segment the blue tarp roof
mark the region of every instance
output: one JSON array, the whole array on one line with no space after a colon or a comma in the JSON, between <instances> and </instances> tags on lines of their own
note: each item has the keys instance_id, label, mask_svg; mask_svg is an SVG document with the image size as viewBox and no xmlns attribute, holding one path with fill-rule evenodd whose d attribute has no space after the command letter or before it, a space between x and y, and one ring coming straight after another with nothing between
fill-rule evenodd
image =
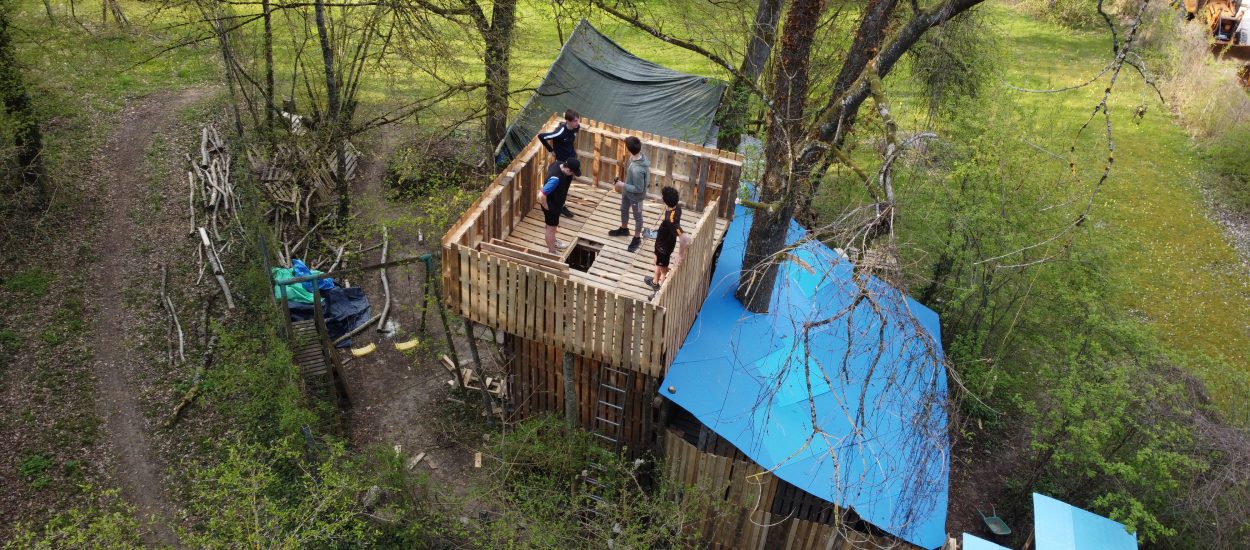
<instances>
[{"instance_id":1,"label":"blue tarp roof","mask_svg":"<svg viewBox=\"0 0 1250 550\"><path fill-rule=\"evenodd\" d=\"M1034 516L1034 527L1037 550L1138 550L1137 541L1134 535L1126 531L1125 526L1120 523L1044 495L1033 493Z\"/></svg>"},{"instance_id":2,"label":"blue tarp roof","mask_svg":"<svg viewBox=\"0 0 1250 550\"><path fill-rule=\"evenodd\" d=\"M985 540L967 533L963 533L961 548L963 550L1010 550L1000 545Z\"/></svg>"},{"instance_id":3,"label":"blue tarp roof","mask_svg":"<svg viewBox=\"0 0 1250 550\"><path fill-rule=\"evenodd\" d=\"M820 498L856 511L863 519L900 538L923 547L936 548L945 542L949 452L944 405L947 384L941 358L939 316L882 281L870 277L865 285L871 298L849 307L860 292L847 259L819 242L806 240L806 230L793 223L786 243L802 242L781 267L769 314L750 314L733 295L742 267L743 251L752 213L741 206L729 227L707 299L663 383L667 396L763 467L784 480ZM804 323L819 323L802 342Z\"/></svg>"}]
</instances>

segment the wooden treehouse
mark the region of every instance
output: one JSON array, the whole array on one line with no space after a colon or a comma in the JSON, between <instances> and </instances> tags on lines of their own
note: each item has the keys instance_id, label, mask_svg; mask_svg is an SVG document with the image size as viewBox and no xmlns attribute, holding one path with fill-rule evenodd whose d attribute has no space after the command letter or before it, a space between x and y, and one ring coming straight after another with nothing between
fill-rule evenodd
<instances>
[{"instance_id":1,"label":"wooden treehouse","mask_svg":"<svg viewBox=\"0 0 1250 550\"><path fill-rule=\"evenodd\" d=\"M559 255L549 254L543 240L544 221L536 199L552 157L536 140L528 143L441 240L443 296L451 310L472 321L506 333L508 395L514 419L545 412L564 415L616 447L627 447L631 452L659 445L658 408L653 405L659 384L683 342L706 295L714 257L734 209L743 160L740 155L583 119L576 147L584 174L573 182L566 204L576 217L559 221L558 238L570 245ZM638 136L652 168L643 220L646 227L656 227L664 209L658 193L664 185L678 188L684 210L682 226L692 238L682 260L659 291L652 291L642 280L654 270L653 242L647 239L635 253L627 253L628 238L609 237L607 232L619 226L619 195L611 187L628 155L623 142L628 135Z\"/></svg>"}]
</instances>

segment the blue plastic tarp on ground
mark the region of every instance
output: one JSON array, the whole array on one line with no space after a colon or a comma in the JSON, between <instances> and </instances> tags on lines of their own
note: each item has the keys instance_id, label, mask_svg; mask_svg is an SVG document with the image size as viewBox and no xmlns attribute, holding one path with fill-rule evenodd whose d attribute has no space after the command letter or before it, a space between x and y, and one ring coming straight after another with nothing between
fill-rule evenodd
<instances>
[{"instance_id":1,"label":"blue plastic tarp on ground","mask_svg":"<svg viewBox=\"0 0 1250 550\"><path fill-rule=\"evenodd\" d=\"M1034 526L1037 550L1137 550L1138 546L1135 535L1128 532L1123 524L1041 494L1033 493L1034 517Z\"/></svg>"},{"instance_id":2,"label":"blue plastic tarp on ground","mask_svg":"<svg viewBox=\"0 0 1250 550\"><path fill-rule=\"evenodd\" d=\"M337 286L321 292L323 299L323 316L329 338L334 340L356 328L372 317L370 302L361 287L342 288ZM289 301L288 305L292 321L313 319L315 312L311 303L306 304ZM345 348L352 346L352 340L348 339L340 343L337 347Z\"/></svg>"},{"instance_id":3,"label":"blue plastic tarp on ground","mask_svg":"<svg viewBox=\"0 0 1250 550\"><path fill-rule=\"evenodd\" d=\"M749 210L740 207L727 232L706 301L662 385L677 390L663 394L697 417L700 421L778 477L814 495L855 512L879 528L922 547L935 548L945 543L949 453L944 406L946 383L941 354L939 316L882 281L868 277L862 295L849 262L841 254L816 241L806 241L806 231L792 223L786 242L804 241L781 266L769 314L749 314L734 296L751 218Z\"/></svg>"}]
</instances>

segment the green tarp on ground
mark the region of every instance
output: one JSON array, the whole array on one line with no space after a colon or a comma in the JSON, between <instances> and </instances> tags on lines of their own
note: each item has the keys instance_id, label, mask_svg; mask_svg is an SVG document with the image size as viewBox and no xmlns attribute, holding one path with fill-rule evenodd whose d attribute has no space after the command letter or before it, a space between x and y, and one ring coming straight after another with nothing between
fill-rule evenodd
<instances>
[{"instance_id":1,"label":"green tarp on ground","mask_svg":"<svg viewBox=\"0 0 1250 550\"><path fill-rule=\"evenodd\" d=\"M507 163L542 129L542 125L552 114L571 108L588 118L627 128L700 144L708 144L714 135L713 119L725 89L724 81L678 72L632 55L582 20L571 35L536 92L514 120L499 148L497 160Z\"/></svg>"},{"instance_id":2,"label":"green tarp on ground","mask_svg":"<svg viewBox=\"0 0 1250 550\"><path fill-rule=\"evenodd\" d=\"M298 277L291 268L274 267L271 272L273 281L275 281L274 288L275 299L282 299L282 287L286 286L286 296L288 301L308 304L312 304L313 300L313 296L311 290L305 289L303 284L294 284L282 285L276 283ZM310 273L316 275L322 272L314 270Z\"/></svg>"}]
</instances>

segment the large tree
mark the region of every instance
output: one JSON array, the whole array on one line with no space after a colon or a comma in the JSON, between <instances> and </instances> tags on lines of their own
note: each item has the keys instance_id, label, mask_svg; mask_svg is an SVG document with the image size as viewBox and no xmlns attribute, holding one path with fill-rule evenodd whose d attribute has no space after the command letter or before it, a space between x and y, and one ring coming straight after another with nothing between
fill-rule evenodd
<instances>
[{"instance_id":1,"label":"large tree","mask_svg":"<svg viewBox=\"0 0 1250 550\"><path fill-rule=\"evenodd\" d=\"M873 94L873 82L885 77L926 32L973 7L984 0L945 0L928 5L909 1L909 15L899 15L899 0L869 0L858 8L843 6L829 13L822 2L791 3L782 34L772 52L774 68L771 89L755 84L755 79L696 38L675 36L648 22L636 7L595 0L595 4L613 15L665 41L704 56L718 65L764 103L767 122L764 150L765 173L759 184L759 193L737 295L751 312L765 312L773 294L777 268L784 255L784 231L797 212L806 208L818 186L818 167L847 159L839 149L854 124L861 104ZM891 162L882 161L886 172L875 178L865 177L865 185L878 204L854 225L860 237L861 251L875 238L892 230L893 206L888 170ZM812 44L837 44L845 32L852 32L850 43L843 51L829 52ZM888 118L888 109L883 101L878 106ZM857 16L853 26L845 20Z\"/></svg>"},{"instance_id":2,"label":"large tree","mask_svg":"<svg viewBox=\"0 0 1250 550\"><path fill-rule=\"evenodd\" d=\"M477 0L459 0L443 3L438 0L414 0L417 5L447 20L473 29L480 38L484 47L483 58L485 71L486 123L487 138L492 146L496 146L504 140L509 107L508 103L510 79L510 55L516 21L517 0L496 0L489 3Z\"/></svg>"}]
</instances>

